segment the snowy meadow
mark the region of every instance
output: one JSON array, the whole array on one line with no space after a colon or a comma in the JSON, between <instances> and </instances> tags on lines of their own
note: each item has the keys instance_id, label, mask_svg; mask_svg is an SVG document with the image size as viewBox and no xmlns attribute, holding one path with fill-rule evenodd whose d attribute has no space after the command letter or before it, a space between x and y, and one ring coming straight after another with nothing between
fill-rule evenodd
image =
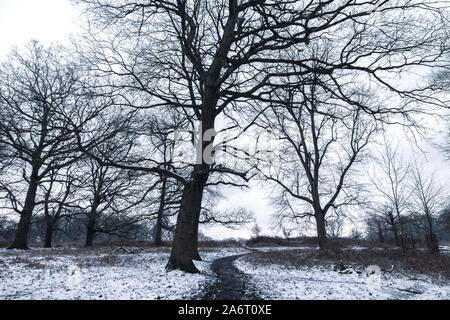
<instances>
[{"instance_id":1,"label":"snowy meadow","mask_svg":"<svg viewBox=\"0 0 450 320\"><path fill-rule=\"evenodd\" d=\"M138 247L131 246L99 246L88 250L75 247L64 247L49 249L33 248L27 252L9 251L0 248L0 300L174 300L203 299L202 293L213 283L217 293L225 284L217 282L220 277L213 268L214 262L225 257L239 257L232 261L233 267L239 270L226 277L233 278L228 280L243 283L244 291L253 290L261 299L280 300L318 300L335 299L344 300L362 299L366 300L377 299L387 300L394 299L450 299L450 281L448 277L428 272L416 272L398 267L386 269L382 266L349 263L345 266L323 259L314 261L309 255L315 250L305 247L265 247L260 248L230 247L200 248L203 261L197 261L196 266L200 269L200 274L191 274L176 270L168 272L164 268L169 256L169 248ZM355 248L350 251L361 251L361 248ZM305 257L310 259L309 263L304 261ZM245 291L242 299L246 299Z\"/></svg>"}]
</instances>

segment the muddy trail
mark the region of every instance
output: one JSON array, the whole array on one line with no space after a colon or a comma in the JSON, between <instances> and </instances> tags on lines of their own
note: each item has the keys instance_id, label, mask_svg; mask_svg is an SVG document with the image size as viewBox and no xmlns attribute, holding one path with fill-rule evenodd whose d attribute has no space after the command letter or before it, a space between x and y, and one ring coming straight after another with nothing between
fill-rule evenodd
<instances>
[{"instance_id":1,"label":"muddy trail","mask_svg":"<svg viewBox=\"0 0 450 320\"><path fill-rule=\"evenodd\" d=\"M201 292L193 299L206 300L262 300L255 287L251 283L251 277L237 269L233 264L234 261L239 258L254 253L249 253L247 254L235 255L215 260L212 264L212 270L215 274L215 280L206 284L202 292Z\"/></svg>"}]
</instances>

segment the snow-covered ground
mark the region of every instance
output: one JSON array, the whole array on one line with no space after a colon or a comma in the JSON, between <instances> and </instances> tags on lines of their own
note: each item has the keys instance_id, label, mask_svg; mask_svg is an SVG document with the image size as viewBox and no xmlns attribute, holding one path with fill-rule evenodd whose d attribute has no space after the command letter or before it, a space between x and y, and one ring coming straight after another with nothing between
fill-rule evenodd
<instances>
[{"instance_id":1,"label":"snow-covered ground","mask_svg":"<svg viewBox=\"0 0 450 320\"><path fill-rule=\"evenodd\" d=\"M56 299L83 300L100 299L111 300L118 299L125 300L188 299L199 290L201 284L211 276L209 268L210 262L219 257L241 253L246 251L238 248L223 248L201 253L205 262L195 262L202 273L193 275L178 271L166 272L165 268L169 255L168 250L161 252L152 249L135 253L116 253L112 250L101 250L85 251L81 249L34 249L24 252L0 250L0 300L15 299L49 300ZM133 251L133 248L126 247L127 250Z\"/></svg>"},{"instance_id":2,"label":"snow-covered ground","mask_svg":"<svg viewBox=\"0 0 450 320\"><path fill-rule=\"evenodd\" d=\"M370 266L360 274L356 273L342 274L330 268L317 266L313 268L309 267L291 268L276 264L266 265L256 265L250 262L246 257L238 258L234 263L237 268L252 277L253 285L257 287L263 299L288 300L302 299L307 300L342 300L397 299L450 299L450 282L446 280L433 278L423 275L407 275L395 272L387 273L374 266Z\"/></svg>"},{"instance_id":3,"label":"snow-covered ground","mask_svg":"<svg viewBox=\"0 0 450 320\"><path fill-rule=\"evenodd\" d=\"M108 300L119 299L124 300L189 299L198 294L205 285L216 279L210 267L215 259L252 252L243 248L230 247L201 249L202 262L194 262L202 273L193 275L179 271L165 272L165 266L169 257L169 248L160 249L131 247L121 248L106 247L89 250L76 248L34 249L25 252L0 249L0 300L17 299L50 300L57 299ZM369 268L372 274L367 276L366 272L342 274L329 267L322 266L290 268L276 264L253 264L249 256L244 256L234 261L235 267L250 276L251 285L255 286L263 299L446 299L450 299L450 281L423 275L404 274L396 271L389 273L380 270L373 266ZM292 250L292 247L281 248L272 247L268 248L257 248L258 251Z\"/></svg>"}]
</instances>

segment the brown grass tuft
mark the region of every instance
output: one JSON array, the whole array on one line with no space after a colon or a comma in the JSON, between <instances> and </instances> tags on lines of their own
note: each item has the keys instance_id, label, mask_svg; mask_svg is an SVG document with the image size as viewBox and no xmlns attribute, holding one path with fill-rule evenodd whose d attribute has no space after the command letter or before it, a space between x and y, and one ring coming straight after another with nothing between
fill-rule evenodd
<instances>
[{"instance_id":1,"label":"brown grass tuft","mask_svg":"<svg viewBox=\"0 0 450 320\"><path fill-rule=\"evenodd\" d=\"M427 274L442 275L450 279L450 256L445 254L437 255L431 255L424 251L416 251L404 256L400 249L392 249L334 250L323 251L317 250L299 250L294 250L272 251L250 256L247 258L249 262L256 264L276 264L283 265L288 268L293 268L321 266L330 267L341 262L345 265L355 265L365 267L372 265L377 265L386 270L390 270L393 265L395 270L399 270Z\"/></svg>"}]
</instances>

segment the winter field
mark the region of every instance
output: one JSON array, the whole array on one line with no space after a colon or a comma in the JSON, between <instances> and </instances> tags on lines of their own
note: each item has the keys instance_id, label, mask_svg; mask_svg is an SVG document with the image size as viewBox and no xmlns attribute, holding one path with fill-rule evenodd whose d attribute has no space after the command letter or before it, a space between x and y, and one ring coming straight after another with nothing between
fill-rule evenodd
<instances>
[{"instance_id":1,"label":"winter field","mask_svg":"<svg viewBox=\"0 0 450 320\"><path fill-rule=\"evenodd\" d=\"M208 300L233 301L221 315L262 315L264 302L251 312L235 301L312 300L450 300L450 0L283 0L0 0L0 247L0 300L176 300L184 306L176 313L190 320L211 310L204 306L189 308L187 300L199 305ZM146 307L146 316L153 317L158 312ZM298 307L297 319L307 314ZM320 307L311 313L323 316Z\"/></svg>"},{"instance_id":2,"label":"winter field","mask_svg":"<svg viewBox=\"0 0 450 320\"><path fill-rule=\"evenodd\" d=\"M447 251L437 260L433 262L435 269L421 269L420 256L400 262L392 259L397 253L380 248L376 250L360 247L346 248L339 255L323 256L315 249L308 247L263 247L257 248L221 246L201 248L200 252L204 261L195 263L202 273L190 274L179 271L166 272L164 268L169 256L170 248L166 247L159 248L138 246L104 246L87 249L72 246L49 249L34 248L25 252L0 249L0 300L129 300L230 299L281 299L286 300L369 299L434 299L445 300L450 299L450 282L448 266L449 256ZM377 260L377 250L383 258L377 266L372 260Z\"/></svg>"}]
</instances>

